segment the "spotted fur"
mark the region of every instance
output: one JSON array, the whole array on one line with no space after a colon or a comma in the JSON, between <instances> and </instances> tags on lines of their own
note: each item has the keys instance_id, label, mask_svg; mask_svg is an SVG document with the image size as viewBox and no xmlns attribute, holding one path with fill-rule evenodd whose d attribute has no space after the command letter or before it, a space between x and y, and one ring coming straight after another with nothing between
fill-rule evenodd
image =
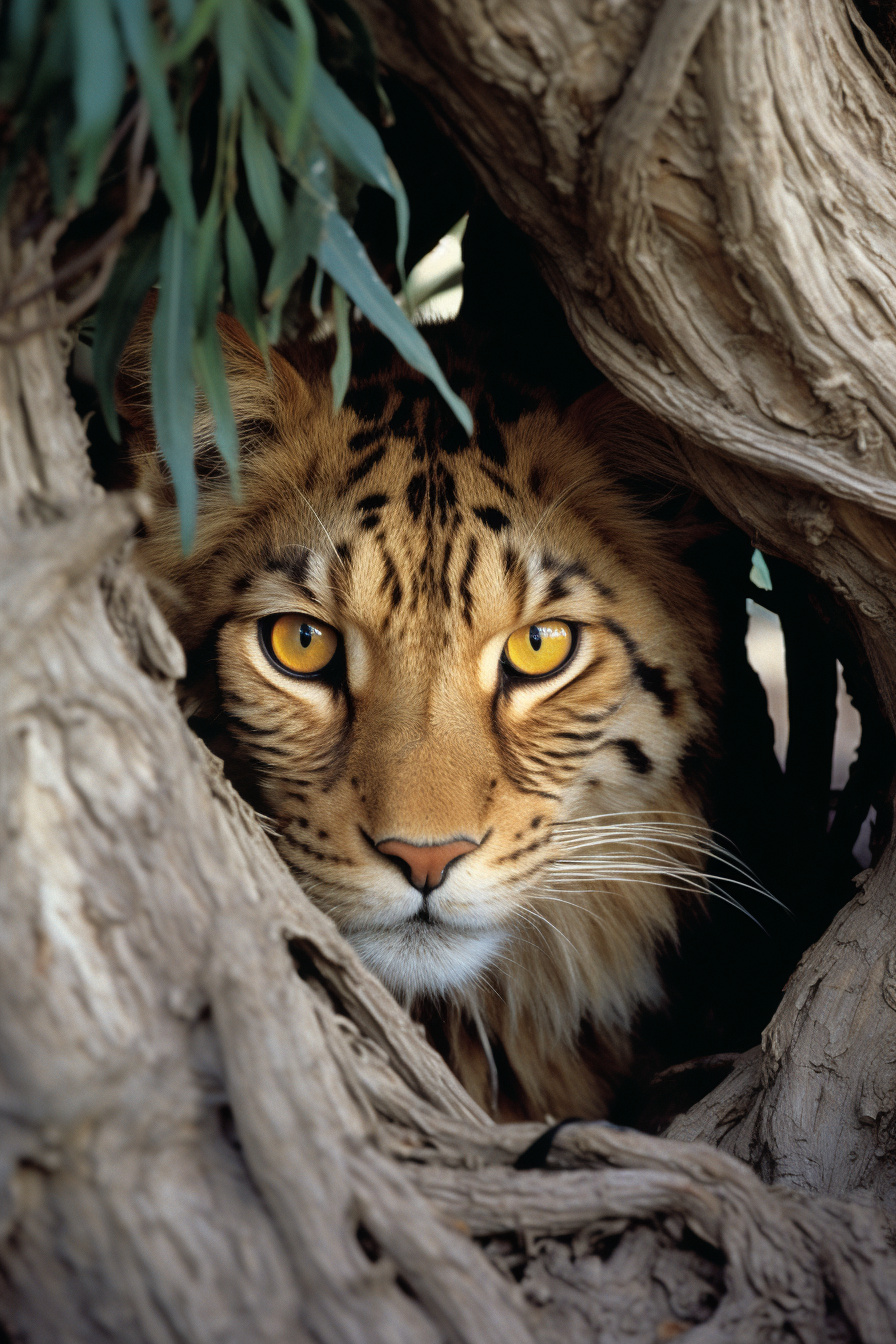
<instances>
[{"instance_id":1,"label":"spotted fur","mask_svg":"<svg viewBox=\"0 0 896 1344\"><path fill-rule=\"evenodd\" d=\"M568 900L549 897L546 877L561 851L562 823L586 816L702 815L694 767L711 753L716 686L712 660L713 626L702 590L659 525L641 516L601 462L604 448L633 430L619 400L599 396L567 416L510 377L485 374L451 329L431 332L440 360L475 416L471 441L433 388L371 333L355 356L354 379L340 414L333 416L325 354L314 346L271 357L271 373L237 324L222 317L220 327L242 450L242 496L236 503L216 459L208 408L199 408L195 441L202 488L196 549L182 557L170 483L154 451L147 391L150 311L132 336L118 388L141 484L157 505L140 553L167 616L190 656L193 707L224 724L263 811L275 821L281 855L369 966L422 1021L470 1092L501 1116L604 1115L613 1079L627 1059L627 1035L636 1011L661 999L656 952L674 937L682 896L647 876L584 882ZM341 653L318 681L296 680L277 670L258 643L259 619L293 610L311 614L342 632ZM575 623L580 633L573 658L557 675L529 682L509 675L500 655L515 628L549 616ZM374 846L388 836L429 844L467 837L479 842L426 898ZM624 867L626 841L614 849Z\"/></svg>"}]
</instances>

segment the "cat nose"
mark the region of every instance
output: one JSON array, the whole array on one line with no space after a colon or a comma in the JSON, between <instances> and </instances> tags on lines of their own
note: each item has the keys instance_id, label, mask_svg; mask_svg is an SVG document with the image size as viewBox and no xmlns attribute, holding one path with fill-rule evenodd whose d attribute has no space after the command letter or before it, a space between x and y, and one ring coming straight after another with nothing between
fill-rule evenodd
<instances>
[{"instance_id":1,"label":"cat nose","mask_svg":"<svg viewBox=\"0 0 896 1344\"><path fill-rule=\"evenodd\" d=\"M442 881L445 870L453 860L473 851L479 847L478 842L462 839L438 845L421 845L396 839L388 839L376 845L377 850L383 855L394 859L405 871L414 886L426 892L438 886Z\"/></svg>"}]
</instances>

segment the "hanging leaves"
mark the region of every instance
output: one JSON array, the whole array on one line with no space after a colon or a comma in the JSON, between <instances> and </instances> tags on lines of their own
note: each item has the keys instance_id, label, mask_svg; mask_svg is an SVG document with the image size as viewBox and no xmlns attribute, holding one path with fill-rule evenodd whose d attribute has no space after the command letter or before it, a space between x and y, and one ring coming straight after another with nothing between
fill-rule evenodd
<instances>
[{"instance_id":1,"label":"hanging leaves","mask_svg":"<svg viewBox=\"0 0 896 1344\"><path fill-rule=\"evenodd\" d=\"M319 62L315 27L306 0L169 0L165 7L148 0L8 0L0 20L0 102L11 108L13 130L0 171L0 206L30 147L38 145L48 166L53 209L59 215L92 205L119 143L125 147L125 165L110 169L127 187L124 233L133 228L150 195L135 209L144 152L148 140L159 184L155 200L124 244L97 310L93 341L94 373L102 412L114 438L119 439L112 387L123 347L150 287L160 287L153 327L151 399L158 443L178 497L184 547L194 542L198 493L193 462L193 423L198 387L215 418L215 441L238 490L238 439L215 316L228 305L263 352L279 337L285 304L311 259L318 263L317 294L325 271L331 278L337 352L332 371L334 407L342 405L351 370L350 315L352 304L385 333L410 363L432 379L469 433L471 414L449 387L423 338L382 283L345 215L363 183L387 192L395 206L398 242L396 260L403 284L409 219L407 198L378 133ZM340 15L363 80L379 92L381 106L386 108L367 31L346 0L328 0L330 10ZM201 118L193 113L198 98L205 98ZM338 162L340 191L334 190L334 166ZM219 79L207 78L215 62Z\"/></svg>"}]
</instances>

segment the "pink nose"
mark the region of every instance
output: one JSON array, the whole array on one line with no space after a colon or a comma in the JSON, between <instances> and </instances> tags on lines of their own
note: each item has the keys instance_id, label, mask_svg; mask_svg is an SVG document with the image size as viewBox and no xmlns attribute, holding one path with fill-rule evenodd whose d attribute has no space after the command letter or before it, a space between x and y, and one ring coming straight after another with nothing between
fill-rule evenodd
<instances>
[{"instance_id":1,"label":"pink nose","mask_svg":"<svg viewBox=\"0 0 896 1344\"><path fill-rule=\"evenodd\" d=\"M411 883L419 889L432 889L440 884L445 869L451 861L478 848L478 843L466 840L460 840L439 845L425 846L390 838L376 845L378 851L386 856L395 858L409 869Z\"/></svg>"}]
</instances>

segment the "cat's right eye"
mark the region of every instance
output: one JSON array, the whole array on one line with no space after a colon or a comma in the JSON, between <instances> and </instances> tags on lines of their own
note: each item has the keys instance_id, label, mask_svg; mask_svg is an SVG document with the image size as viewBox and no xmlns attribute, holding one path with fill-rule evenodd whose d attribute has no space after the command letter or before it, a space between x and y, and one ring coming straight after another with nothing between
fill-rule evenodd
<instances>
[{"instance_id":1,"label":"cat's right eye","mask_svg":"<svg viewBox=\"0 0 896 1344\"><path fill-rule=\"evenodd\" d=\"M558 620L545 620L529 626L521 627L510 636L505 645L503 656L508 666L512 671L527 677L542 677L560 669L570 658L576 643L574 629L568 623Z\"/></svg>"},{"instance_id":2,"label":"cat's right eye","mask_svg":"<svg viewBox=\"0 0 896 1344\"><path fill-rule=\"evenodd\" d=\"M338 648L339 638L335 629L307 615L290 613L269 618L259 623L259 635L262 645L273 663L293 675L308 676L321 672L330 664Z\"/></svg>"}]
</instances>

